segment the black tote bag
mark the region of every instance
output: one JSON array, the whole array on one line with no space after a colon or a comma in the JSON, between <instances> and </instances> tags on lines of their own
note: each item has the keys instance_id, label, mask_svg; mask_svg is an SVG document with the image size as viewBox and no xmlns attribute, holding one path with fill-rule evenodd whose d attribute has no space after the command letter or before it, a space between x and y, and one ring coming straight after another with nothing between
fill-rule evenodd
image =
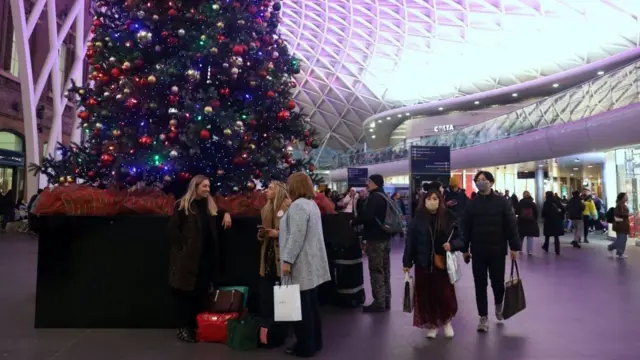
<instances>
[{"instance_id":1,"label":"black tote bag","mask_svg":"<svg viewBox=\"0 0 640 360\"><path fill-rule=\"evenodd\" d=\"M524 290L517 263L515 260L512 260L510 279L505 285L505 293L503 305L503 316L505 320L510 318L516 314L522 311L526 308L526 302ZM514 279L514 269L516 276Z\"/></svg>"}]
</instances>

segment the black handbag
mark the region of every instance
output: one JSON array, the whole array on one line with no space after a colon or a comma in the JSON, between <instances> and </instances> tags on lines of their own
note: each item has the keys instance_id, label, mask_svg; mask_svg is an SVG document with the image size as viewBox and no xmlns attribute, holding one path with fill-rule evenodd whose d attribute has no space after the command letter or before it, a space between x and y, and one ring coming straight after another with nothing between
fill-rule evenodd
<instances>
[{"instance_id":1,"label":"black handbag","mask_svg":"<svg viewBox=\"0 0 640 360\"><path fill-rule=\"evenodd\" d=\"M503 305L503 315L504 319L508 319L526 308L526 302L524 290L517 263L515 260L512 260L510 280L505 283L505 293ZM516 276L514 279L514 269Z\"/></svg>"}]
</instances>

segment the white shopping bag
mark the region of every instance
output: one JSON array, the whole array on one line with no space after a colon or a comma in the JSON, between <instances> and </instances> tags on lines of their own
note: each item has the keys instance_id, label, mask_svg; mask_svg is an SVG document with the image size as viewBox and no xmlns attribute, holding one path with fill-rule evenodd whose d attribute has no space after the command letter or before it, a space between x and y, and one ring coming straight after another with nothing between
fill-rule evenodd
<instances>
[{"instance_id":1,"label":"white shopping bag","mask_svg":"<svg viewBox=\"0 0 640 360\"><path fill-rule=\"evenodd\" d=\"M458 259L453 252L446 252L446 264L447 270L451 284L455 284L461 277L461 269L459 265Z\"/></svg>"},{"instance_id":2,"label":"white shopping bag","mask_svg":"<svg viewBox=\"0 0 640 360\"><path fill-rule=\"evenodd\" d=\"M403 311L410 314L413 310L414 283L413 279L408 272L404 274L405 276L403 300Z\"/></svg>"},{"instance_id":3,"label":"white shopping bag","mask_svg":"<svg viewBox=\"0 0 640 360\"><path fill-rule=\"evenodd\" d=\"M274 321L279 322L289 322L302 321L300 290L299 285L295 284L289 284L291 285L274 286Z\"/></svg>"}]
</instances>

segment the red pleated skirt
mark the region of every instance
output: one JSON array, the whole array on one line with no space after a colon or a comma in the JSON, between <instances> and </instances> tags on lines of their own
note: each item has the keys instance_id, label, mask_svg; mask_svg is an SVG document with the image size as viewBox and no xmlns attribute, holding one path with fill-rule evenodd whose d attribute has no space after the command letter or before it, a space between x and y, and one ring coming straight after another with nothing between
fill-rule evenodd
<instances>
[{"instance_id":1,"label":"red pleated skirt","mask_svg":"<svg viewBox=\"0 0 640 360\"><path fill-rule=\"evenodd\" d=\"M413 303L414 307L413 312L413 326L421 328L432 328L439 327L448 322L456 315L458 308L456 295L454 285L451 284L446 270L436 269L432 272L420 267L416 267L415 272L415 285Z\"/></svg>"}]
</instances>

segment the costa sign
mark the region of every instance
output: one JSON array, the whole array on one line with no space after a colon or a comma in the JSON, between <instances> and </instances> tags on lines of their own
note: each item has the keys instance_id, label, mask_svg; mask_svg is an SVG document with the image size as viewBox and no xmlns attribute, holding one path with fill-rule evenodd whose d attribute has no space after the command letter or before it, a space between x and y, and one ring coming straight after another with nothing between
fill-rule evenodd
<instances>
[{"instance_id":1,"label":"costa sign","mask_svg":"<svg viewBox=\"0 0 640 360\"><path fill-rule=\"evenodd\" d=\"M455 130L453 125L436 125L438 126L434 126L433 131L436 132L446 132Z\"/></svg>"}]
</instances>

